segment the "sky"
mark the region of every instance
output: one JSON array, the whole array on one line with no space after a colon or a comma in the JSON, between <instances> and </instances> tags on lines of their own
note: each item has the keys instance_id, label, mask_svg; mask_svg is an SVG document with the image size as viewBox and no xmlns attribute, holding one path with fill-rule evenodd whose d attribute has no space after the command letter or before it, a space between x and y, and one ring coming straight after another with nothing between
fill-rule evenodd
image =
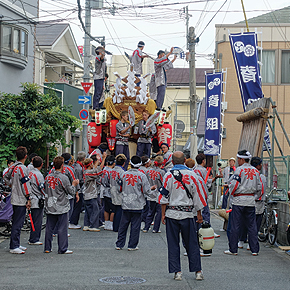
<instances>
[{"instance_id":1,"label":"sky","mask_svg":"<svg viewBox=\"0 0 290 290\"><path fill-rule=\"evenodd\" d=\"M188 6L190 16L188 25L195 27L195 34L199 36L200 40L196 47L196 67L213 67L212 59L215 47L215 24L232 24L244 20L241 2L240 0L195 0L191 1L181 0L171 0L167 1L157 0L104 0L102 10L92 10L92 23L91 34L96 37L101 36L105 36L106 42L106 49L114 54L124 54L125 50L129 55L137 47L137 43L141 40L145 42L144 52L155 58L158 50L168 50L172 47L179 47L186 51L186 27L185 14L182 7ZM77 0L40 0L40 21L49 21L56 20L63 23L70 23L77 45L83 45L83 40L84 34L77 16ZM244 0L244 4L246 13L248 19L266 13L289 6L289 1L281 0L269 1L271 0ZM187 67L188 63L181 59L175 62L175 67ZM82 19L85 20L84 13L85 1L81 0L82 12ZM93 45L98 45L93 40ZM113 1L115 8L113 10Z\"/></svg>"}]
</instances>

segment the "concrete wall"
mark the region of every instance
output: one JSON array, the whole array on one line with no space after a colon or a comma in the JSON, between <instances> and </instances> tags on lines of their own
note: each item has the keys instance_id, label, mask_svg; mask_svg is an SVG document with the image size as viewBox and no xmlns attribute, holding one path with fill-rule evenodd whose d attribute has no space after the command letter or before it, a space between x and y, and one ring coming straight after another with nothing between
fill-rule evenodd
<instances>
[{"instance_id":1,"label":"concrete wall","mask_svg":"<svg viewBox=\"0 0 290 290\"><path fill-rule=\"evenodd\" d=\"M27 64L25 68L23 69L17 67L0 61L0 76L1 74L0 83L0 91L2 92L18 94L21 90L21 83L28 82L33 82L34 66L34 38L31 32L31 27L27 24L19 24L17 25L27 30L28 34L28 49ZM19 19L22 17L9 9L1 2L0 7L1 14L4 16L2 20L9 24L11 20L11 24L16 23L13 21L10 19ZM25 6L27 12L33 13L36 18L37 14L37 9L33 7ZM32 5L37 6L37 0L27 0L26 2ZM10 3L9 6L13 7L14 4ZM32 24L32 30L34 27Z\"/></svg>"}]
</instances>

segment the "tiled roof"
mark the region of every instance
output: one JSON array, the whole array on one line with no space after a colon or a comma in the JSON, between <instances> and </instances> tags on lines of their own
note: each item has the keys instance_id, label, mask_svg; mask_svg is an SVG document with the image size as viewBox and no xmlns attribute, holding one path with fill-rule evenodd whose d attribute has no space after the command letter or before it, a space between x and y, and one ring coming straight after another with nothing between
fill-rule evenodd
<instances>
[{"instance_id":1,"label":"tiled roof","mask_svg":"<svg viewBox=\"0 0 290 290\"><path fill-rule=\"evenodd\" d=\"M69 25L70 24L38 24L36 27L36 36L39 46L50 46L54 44L54 43L63 32Z\"/></svg>"},{"instance_id":2,"label":"tiled roof","mask_svg":"<svg viewBox=\"0 0 290 290\"><path fill-rule=\"evenodd\" d=\"M172 69L171 69L166 72L167 76L167 86L189 86L189 68L174 68ZM212 72L213 69L209 68L196 68L196 85L199 86L205 86L205 71Z\"/></svg>"},{"instance_id":3,"label":"tiled roof","mask_svg":"<svg viewBox=\"0 0 290 290\"><path fill-rule=\"evenodd\" d=\"M259 16L248 19L248 22L251 23L278 23L276 24L285 23L290 23L290 6L267 13L263 14ZM238 23L244 23L244 21L242 21Z\"/></svg>"}]
</instances>

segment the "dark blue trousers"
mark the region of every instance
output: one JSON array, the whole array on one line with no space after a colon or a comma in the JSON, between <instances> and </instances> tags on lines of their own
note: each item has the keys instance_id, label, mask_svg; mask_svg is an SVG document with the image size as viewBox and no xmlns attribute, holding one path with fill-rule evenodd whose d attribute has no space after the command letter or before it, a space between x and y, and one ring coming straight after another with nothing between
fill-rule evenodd
<instances>
[{"instance_id":1,"label":"dark blue trousers","mask_svg":"<svg viewBox=\"0 0 290 290\"><path fill-rule=\"evenodd\" d=\"M222 204L222 209L226 209L227 207L228 199L229 195L229 191L228 194L225 194L228 188L229 187L224 187L223 195Z\"/></svg>"},{"instance_id":2,"label":"dark blue trousers","mask_svg":"<svg viewBox=\"0 0 290 290\"><path fill-rule=\"evenodd\" d=\"M98 199L99 209L99 226L102 226L104 222L104 209L105 211L104 204L104 199L101 199L98 195L97 201Z\"/></svg>"},{"instance_id":3,"label":"dark blue trousers","mask_svg":"<svg viewBox=\"0 0 290 290\"><path fill-rule=\"evenodd\" d=\"M125 246L127 230L129 226L129 224L131 224L130 237L129 236L128 248L136 248L138 244L139 240L141 223L141 212L135 212L123 210L123 211L119 227L117 243L116 241L116 247L118 247L122 248Z\"/></svg>"},{"instance_id":4,"label":"dark blue trousers","mask_svg":"<svg viewBox=\"0 0 290 290\"><path fill-rule=\"evenodd\" d=\"M136 155L140 157L145 156L146 156L150 157L151 155L151 148L152 144L150 143L146 143L138 142L137 144L137 148Z\"/></svg>"},{"instance_id":5,"label":"dark blue trousers","mask_svg":"<svg viewBox=\"0 0 290 290\"><path fill-rule=\"evenodd\" d=\"M121 219L122 215L122 209L121 205L115 205L115 212L113 222L113 230L114 232L118 232Z\"/></svg>"},{"instance_id":6,"label":"dark blue trousers","mask_svg":"<svg viewBox=\"0 0 290 290\"><path fill-rule=\"evenodd\" d=\"M231 228L231 222L232 216L231 218L231 213L230 211L229 215L227 229L227 234L228 242L230 242Z\"/></svg>"},{"instance_id":7,"label":"dark blue trousers","mask_svg":"<svg viewBox=\"0 0 290 290\"><path fill-rule=\"evenodd\" d=\"M160 204L155 202L156 201L149 201L149 211L146 220L144 230L146 230L148 231L153 220L154 220L154 224L153 229L155 232L158 232L160 227L161 219L161 206ZM154 219L155 216L155 221Z\"/></svg>"},{"instance_id":8,"label":"dark blue trousers","mask_svg":"<svg viewBox=\"0 0 290 290\"><path fill-rule=\"evenodd\" d=\"M94 80L94 89L93 104L93 109L100 109L99 102L103 93L103 91L104 79L97 79L99 80Z\"/></svg>"},{"instance_id":9,"label":"dark blue trousers","mask_svg":"<svg viewBox=\"0 0 290 290\"><path fill-rule=\"evenodd\" d=\"M43 213L44 210L39 208L33 208L35 209L31 209L31 213L33 222L34 223L35 231L31 230L33 229L31 227L29 242L32 243L38 242L40 239L42 227Z\"/></svg>"},{"instance_id":10,"label":"dark blue trousers","mask_svg":"<svg viewBox=\"0 0 290 290\"><path fill-rule=\"evenodd\" d=\"M83 204L83 194L81 193L79 193L79 200L80 201L76 202L76 198L74 198L73 210L70 219L70 223L76 225L78 225L79 219Z\"/></svg>"},{"instance_id":11,"label":"dark blue trousers","mask_svg":"<svg viewBox=\"0 0 290 290\"><path fill-rule=\"evenodd\" d=\"M257 228L255 211L255 207L233 205L231 215L231 230L229 244L229 250L233 253L237 253L238 249L238 243L241 232L243 222L245 222L248 232L248 240L251 252L254 253L259 253L259 244L257 234Z\"/></svg>"},{"instance_id":12,"label":"dark blue trousers","mask_svg":"<svg viewBox=\"0 0 290 290\"><path fill-rule=\"evenodd\" d=\"M124 154L127 158L124 168L126 171L129 163L130 157L129 150L129 146L127 145L116 144L115 151L115 156L119 155L120 154Z\"/></svg>"},{"instance_id":13,"label":"dark blue trousers","mask_svg":"<svg viewBox=\"0 0 290 290\"><path fill-rule=\"evenodd\" d=\"M84 200L85 210L84 222L84 226L87 226L91 228L98 228L99 226L99 206L97 198L95 198L88 200Z\"/></svg>"},{"instance_id":14,"label":"dark blue trousers","mask_svg":"<svg viewBox=\"0 0 290 290\"><path fill-rule=\"evenodd\" d=\"M202 213L203 220L209 223L210 225L210 209L209 211L208 202L207 205L203 208Z\"/></svg>"},{"instance_id":15,"label":"dark blue trousers","mask_svg":"<svg viewBox=\"0 0 290 290\"><path fill-rule=\"evenodd\" d=\"M58 230L57 234L58 242L58 252L59 254L63 254L67 250L68 246L68 213L64 213L64 214L55 215L49 214L47 214L46 226L45 239L44 251L51 251L52 248L53 232L55 228L56 224L58 224Z\"/></svg>"},{"instance_id":16,"label":"dark blue trousers","mask_svg":"<svg viewBox=\"0 0 290 290\"><path fill-rule=\"evenodd\" d=\"M10 249L14 249L19 248L20 244L20 239L21 229L24 223L26 214L26 206L19 206L13 205L12 225L10 241Z\"/></svg>"},{"instance_id":17,"label":"dark blue trousers","mask_svg":"<svg viewBox=\"0 0 290 290\"><path fill-rule=\"evenodd\" d=\"M188 256L189 266L189 272L196 272L201 271L201 267L200 252L199 246L197 238L195 222L193 218L189 218L181 220L177 220L169 218L166 218L166 231L168 250L168 259L169 273L179 272L181 271L180 258L180 232L182 237L186 251Z\"/></svg>"},{"instance_id":18,"label":"dark blue trousers","mask_svg":"<svg viewBox=\"0 0 290 290\"><path fill-rule=\"evenodd\" d=\"M142 211L141 222L147 223L146 222L146 221L149 211L149 202L146 198L146 203Z\"/></svg>"},{"instance_id":19,"label":"dark blue trousers","mask_svg":"<svg viewBox=\"0 0 290 290\"><path fill-rule=\"evenodd\" d=\"M246 242L247 238L247 233L248 235L247 228L245 222L244 222L243 226L242 226L240 238L239 240L242 241ZM263 214L256 214L256 219L257 229L257 233L259 230L261 225Z\"/></svg>"},{"instance_id":20,"label":"dark blue trousers","mask_svg":"<svg viewBox=\"0 0 290 290\"><path fill-rule=\"evenodd\" d=\"M162 109L162 108L164 101L166 89L166 85L162 85L157 87L157 91L156 104L157 108Z\"/></svg>"}]
</instances>

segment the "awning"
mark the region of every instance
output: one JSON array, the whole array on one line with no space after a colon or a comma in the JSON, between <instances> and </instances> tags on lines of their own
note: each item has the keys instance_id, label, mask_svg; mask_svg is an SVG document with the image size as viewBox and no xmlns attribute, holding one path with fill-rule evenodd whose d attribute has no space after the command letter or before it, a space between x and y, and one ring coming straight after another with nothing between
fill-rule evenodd
<instances>
[{"instance_id":1,"label":"awning","mask_svg":"<svg viewBox=\"0 0 290 290\"><path fill-rule=\"evenodd\" d=\"M58 60L66 63L67 64L74 65L82 69L84 69L84 67L83 63L79 62L76 60L69 57L65 54L60 52L54 51L44 51L46 55L47 56L55 60ZM50 62L49 58L48 61L49 62ZM51 62L53 62L52 60Z\"/></svg>"}]
</instances>

